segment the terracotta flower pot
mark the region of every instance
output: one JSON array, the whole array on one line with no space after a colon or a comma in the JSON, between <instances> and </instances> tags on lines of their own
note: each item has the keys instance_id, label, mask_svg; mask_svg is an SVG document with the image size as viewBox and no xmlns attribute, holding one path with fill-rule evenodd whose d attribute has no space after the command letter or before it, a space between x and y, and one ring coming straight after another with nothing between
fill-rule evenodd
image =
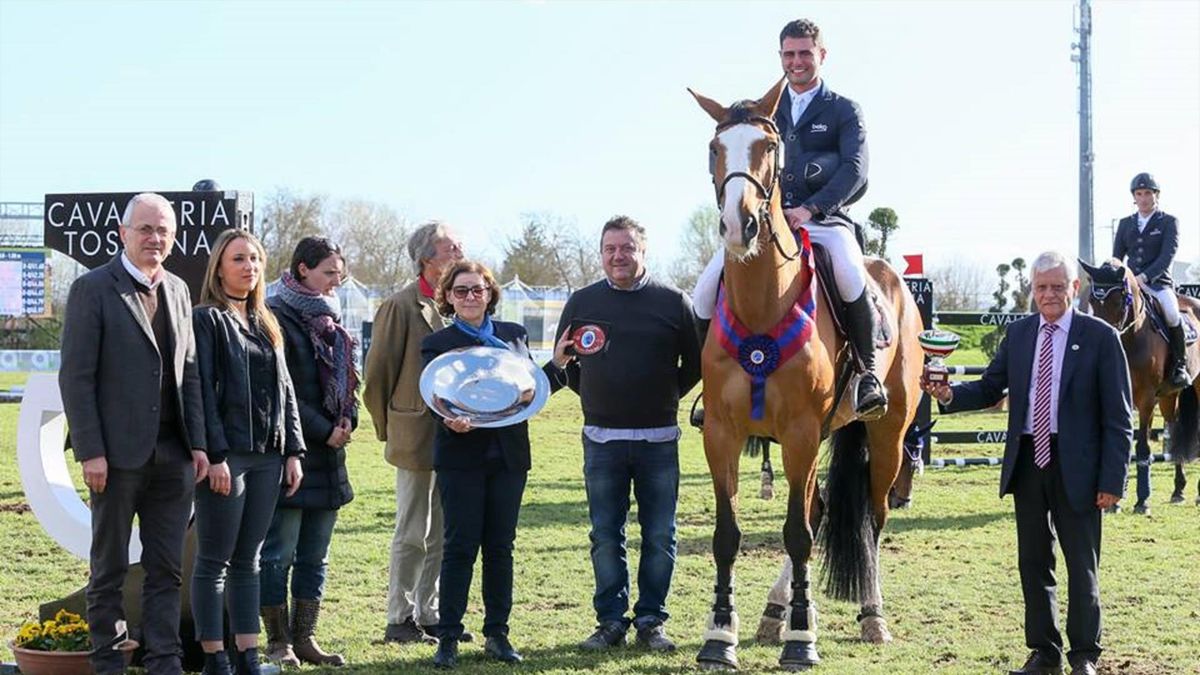
<instances>
[{"instance_id":1,"label":"terracotta flower pot","mask_svg":"<svg viewBox=\"0 0 1200 675\"><path fill-rule=\"evenodd\" d=\"M88 659L88 652L67 652L32 650L9 644L22 675L94 675L94 671Z\"/></svg>"}]
</instances>

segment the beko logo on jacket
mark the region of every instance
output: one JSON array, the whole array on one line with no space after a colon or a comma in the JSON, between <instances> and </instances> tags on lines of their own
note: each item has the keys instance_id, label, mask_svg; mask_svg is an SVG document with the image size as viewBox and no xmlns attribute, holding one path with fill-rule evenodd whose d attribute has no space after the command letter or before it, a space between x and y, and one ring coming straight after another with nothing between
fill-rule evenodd
<instances>
[{"instance_id":1,"label":"beko logo on jacket","mask_svg":"<svg viewBox=\"0 0 1200 675\"><path fill-rule=\"evenodd\" d=\"M812 123L810 131L813 132L825 132L829 129L826 124L818 123Z\"/></svg>"}]
</instances>

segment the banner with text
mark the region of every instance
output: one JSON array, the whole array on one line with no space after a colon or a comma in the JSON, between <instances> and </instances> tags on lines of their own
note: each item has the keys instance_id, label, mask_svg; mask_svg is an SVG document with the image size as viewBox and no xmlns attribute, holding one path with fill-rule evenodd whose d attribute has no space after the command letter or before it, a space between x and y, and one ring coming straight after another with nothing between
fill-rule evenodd
<instances>
[{"instance_id":1,"label":"banner with text","mask_svg":"<svg viewBox=\"0 0 1200 675\"><path fill-rule=\"evenodd\" d=\"M221 231L233 227L252 229L254 201L252 192L224 191L160 192L173 206L177 224L175 245L165 264L166 268L187 282L192 292L193 301L197 300L212 245ZM88 268L93 269L107 262L122 249L119 231L121 217L128 202L137 192L117 193L46 194L44 204L44 245L70 257Z\"/></svg>"}]
</instances>

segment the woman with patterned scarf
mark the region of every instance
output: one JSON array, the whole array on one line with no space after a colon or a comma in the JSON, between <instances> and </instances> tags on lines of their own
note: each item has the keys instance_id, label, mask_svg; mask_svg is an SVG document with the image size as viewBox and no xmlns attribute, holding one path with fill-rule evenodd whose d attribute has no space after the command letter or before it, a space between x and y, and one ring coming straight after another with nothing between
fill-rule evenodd
<instances>
[{"instance_id":1,"label":"woman with patterned scarf","mask_svg":"<svg viewBox=\"0 0 1200 675\"><path fill-rule=\"evenodd\" d=\"M326 573L328 551L339 508L354 499L345 464L345 448L357 423L357 391L359 380L354 361L355 342L340 323L340 304L335 293L345 274L345 264L339 247L324 237L304 237L295 248L289 271L283 273L279 292L267 301L282 327L286 346L286 358L297 396L301 425L308 452L302 464L306 476L301 488L291 498L281 493L261 555L261 614L268 633L268 657L284 665L312 664L338 666L345 664L342 655L323 652L314 638ZM288 572L291 576L292 614L288 621Z\"/></svg>"}]
</instances>

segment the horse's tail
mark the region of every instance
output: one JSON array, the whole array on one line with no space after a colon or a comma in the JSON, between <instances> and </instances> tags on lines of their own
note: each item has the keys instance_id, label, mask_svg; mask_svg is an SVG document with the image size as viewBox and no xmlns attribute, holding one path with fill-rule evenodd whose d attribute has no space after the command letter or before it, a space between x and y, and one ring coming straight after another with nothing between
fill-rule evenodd
<instances>
[{"instance_id":1,"label":"horse's tail","mask_svg":"<svg viewBox=\"0 0 1200 675\"><path fill-rule=\"evenodd\" d=\"M827 480L826 518L818 533L818 540L823 550L824 564L822 575L827 596L841 600L860 601L873 591L877 569L874 522L871 505L870 479L866 427L863 422L854 422L835 431L831 439L831 460Z\"/></svg>"},{"instance_id":2,"label":"horse's tail","mask_svg":"<svg viewBox=\"0 0 1200 675\"><path fill-rule=\"evenodd\" d=\"M754 458L764 454L768 451L771 440L769 437L755 436L749 436L744 444L743 455Z\"/></svg>"},{"instance_id":3,"label":"horse's tail","mask_svg":"<svg viewBox=\"0 0 1200 675\"><path fill-rule=\"evenodd\" d=\"M1170 437L1170 444L1169 451L1174 462L1178 464L1187 463L1197 459L1200 454L1200 402L1195 385L1191 385L1181 390L1178 396L1175 420L1169 425Z\"/></svg>"}]
</instances>

